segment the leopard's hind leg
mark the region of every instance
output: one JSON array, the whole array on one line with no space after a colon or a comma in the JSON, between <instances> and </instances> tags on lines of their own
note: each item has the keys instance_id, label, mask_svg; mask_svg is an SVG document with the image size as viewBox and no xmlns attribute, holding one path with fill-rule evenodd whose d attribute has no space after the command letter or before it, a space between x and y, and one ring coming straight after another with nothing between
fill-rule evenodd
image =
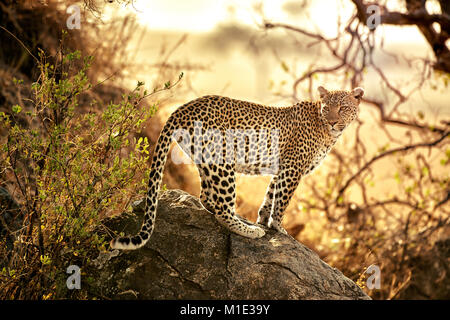
<instances>
[{"instance_id":1,"label":"leopard's hind leg","mask_svg":"<svg viewBox=\"0 0 450 320\"><path fill-rule=\"evenodd\" d=\"M219 223L227 228L231 231L245 237L252 238L259 238L265 235L265 231L260 227L244 222L235 215L235 204L236 200L235 183L235 173L231 164L227 164L219 165L213 164L202 167L203 173L204 184L202 180L202 186L210 187L206 190L202 190L202 194L207 206L213 206L212 210L210 210L215 216Z\"/></svg>"},{"instance_id":2,"label":"leopard's hind leg","mask_svg":"<svg viewBox=\"0 0 450 320\"><path fill-rule=\"evenodd\" d=\"M207 174L209 171L207 167L208 166L204 166L198 165L197 166L199 173L201 182L200 201L204 208L210 212L210 213L214 214L215 207L215 203L212 198L212 181Z\"/></svg>"}]
</instances>

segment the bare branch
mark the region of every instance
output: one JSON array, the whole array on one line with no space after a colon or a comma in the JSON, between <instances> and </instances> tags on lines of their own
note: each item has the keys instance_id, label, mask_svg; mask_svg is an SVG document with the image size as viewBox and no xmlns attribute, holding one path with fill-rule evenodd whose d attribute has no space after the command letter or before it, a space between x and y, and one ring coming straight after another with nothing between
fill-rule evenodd
<instances>
[{"instance_id":1,"label":"bare branch","mask_svg":"<svg viewBox=\"0 0 450 320\"><path fill-rule=\"evenodd\" d=\"M410 150L419 148L424 147L431 147L435 146L447 138L450 138L450 131L448 131L443 134L437 139L433 141L426 143L421 143L410 145L405 146L389 150L378 155L374 157L370 160L353 175L346 182L343 187L341 187L336 198L336 203L342 195L343 193L356 178L361 175L361 173L368 169L373 163L383 158L396 153L406 152Z\"/></svg>"}]
</instances>

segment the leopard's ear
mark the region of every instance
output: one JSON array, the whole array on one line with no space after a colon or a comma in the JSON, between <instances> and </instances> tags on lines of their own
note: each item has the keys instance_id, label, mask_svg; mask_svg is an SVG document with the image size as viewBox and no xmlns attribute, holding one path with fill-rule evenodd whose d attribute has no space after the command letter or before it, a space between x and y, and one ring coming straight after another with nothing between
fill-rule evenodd
<instances>
[{"instance_id":1,"label":"leopard's ear","mask_svg":"<svg viewBox=\"0 0 450 320\"><path fill-rule=\"evenodd\" d=\"M353 97L359 100L361 99L364 94L364 89L360 87L358 87L352 90Z\"/></svg>"},{"instance_id":2,"label":"leopard's ear","mask_svg":"<svg viewBox=\"0 0 450 320\"><path fill-rule=\"evenodd\" d=\"M325 98L328 94L328 92L323 86L319 86L318 89L320 96L321 99Z\"/></svg>"}]
</instances>

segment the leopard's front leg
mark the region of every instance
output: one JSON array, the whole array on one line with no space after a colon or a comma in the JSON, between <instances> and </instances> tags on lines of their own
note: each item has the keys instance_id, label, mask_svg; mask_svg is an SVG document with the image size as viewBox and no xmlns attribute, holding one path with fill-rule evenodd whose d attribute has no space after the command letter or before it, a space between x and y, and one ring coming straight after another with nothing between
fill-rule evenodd
<instances>
[{"instance_id":1,"label":"leopard's front leg","mask_svg":"<svg viewBox=\"0 0 450 320\"><path fill-rule=\"evenodd\" d=\"M288 169L281 169L277 177L275 185L274 200L272 213L268 223L268 226L282 233L287 234L285 230L282 226L282 221L283 215L298 185L300 181L301 177L298 171L289 167Z\"/></svg>"},{"instance_id":2,"label":"leopard's front leg","mask_svg":"<svg viewBox=\"0 0 450 320\"><path fill-rule=\"evenodd\" d=\"M274 196L275 192L277 177L278 176L273 176L268 186L264 200L258 212L257 224L260 224L268 227L271 214L272 214Z\"/></svg>"}]
</instances>

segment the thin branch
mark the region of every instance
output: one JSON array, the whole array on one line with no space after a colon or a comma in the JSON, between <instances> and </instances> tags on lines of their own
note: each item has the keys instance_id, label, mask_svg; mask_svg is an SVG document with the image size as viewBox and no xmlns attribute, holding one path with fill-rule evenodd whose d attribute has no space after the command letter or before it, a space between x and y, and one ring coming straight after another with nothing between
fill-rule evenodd
<instances>
[{"instance_id":1,"label":"thin branch","mask_svg":"<svg viewBox=\"0 0 450 320\"><path fill-rule=\"evenodd\" d=\"M437 139L431 142L414 144L401 147L389 150L378 155L374 157L370 160L353 175L350 177L344 185L339 191L335 201L338 202L338 200L342 195L343 193L356 178L361 175L361 173L368 169L373 163L385 157L396 153L410 151L408 150L424 147L431 147L435 146L441 142L446 138L450 138L450 131L447 131Z\"/></svg>"}]
</instances>

